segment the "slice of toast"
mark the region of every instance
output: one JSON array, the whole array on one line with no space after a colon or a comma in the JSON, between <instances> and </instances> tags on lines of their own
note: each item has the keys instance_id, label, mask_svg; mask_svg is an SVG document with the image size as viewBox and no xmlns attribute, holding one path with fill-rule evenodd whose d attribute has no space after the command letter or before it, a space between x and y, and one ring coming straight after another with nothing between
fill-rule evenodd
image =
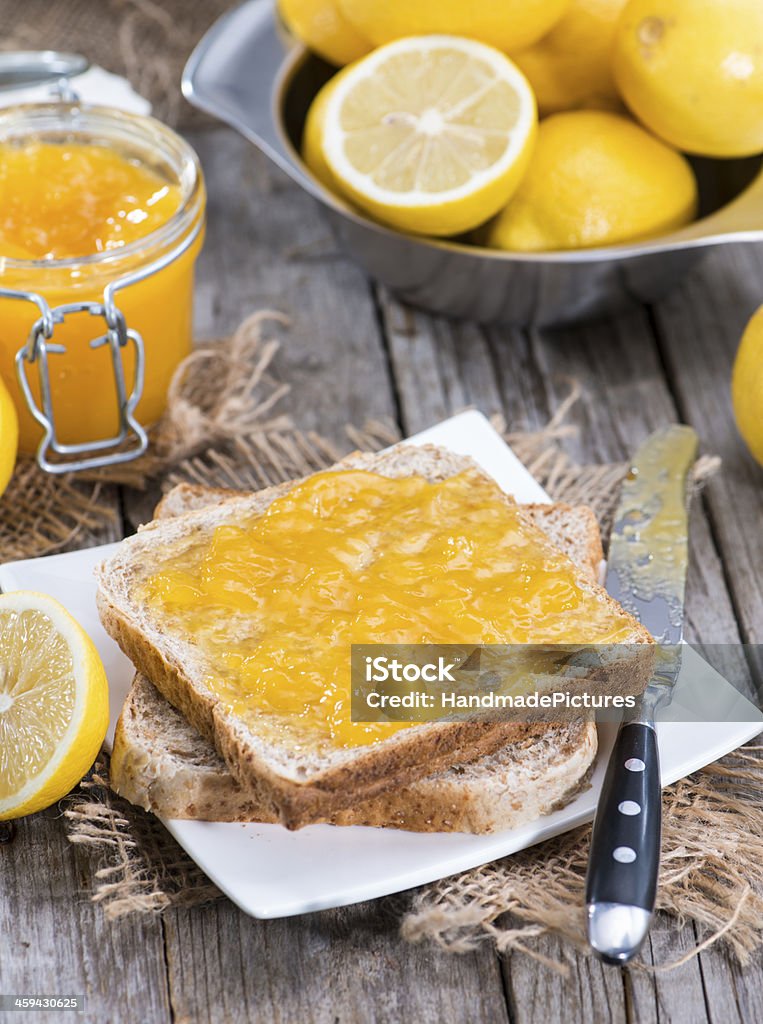
<instances>
[{"instance_id":1,"label":"slice of toast","mask_svg":"<svg viewBox=\"0 0 763 1024\"><path fill-rule=\"evenodd\" d=\"M369 825L427 832L444 831L483 833L505 830L527 823L567 803L585 786L598 748L595 723L580 721L545 726L541 733L510 744L470 764L453 766L337 813L328 820L336 825ZM266 796L238 784L212 745L201 737L144 676L136 676L116 728L110 771L111 787L129 801L164 818L246 822L277 822L281 816Z\"/></svg>"},{"instance_id":2,"label":"slice of toast","mask_svg":"<svg viewBox=\"0 0 763 1024\"><path fill-rule=\"evenodd\" d=\"M476 760L511 742L543 735L542 723L461 721L416 724L374 744L362 747L314 747L302 742L302 735L278 737L233 715L205 685L205 663L193 637L165 633L136 596L141 582L150 577L166 552L207 539L217 527L259 514L294 485L285 484L254 495L226 499L214 506L191 511L170 520L156 521L122 543L116 555L97 570L99 608L103 623L137 667L205 738L212 741L238 783L271 801L285 826L292 827L331 817L381 793L408 785L458 761ZM579 569L578 586L627 628L628 657L614 656L604 672L599 668L596 685L610 693L638 693L646 686L653 662L653 644L647 632ZM434 483L469 469L478 471L472 460L432 446L421 448L401 445L378 455L356 453L341 462L335 469L362 469L393 478L418 475ZM567 688L580 693L591 687L585 673L572 680ZM561 685L558 675L544 679L549 688Z\"/></svg>"},{"instance_id":3,"label":"slice of toast","mask_svg":"<svg viewBox=\"0 0 763 1024\"><path fill-rule=\"evenodd\" d=\"M399 789L335 814L332 822L344 825L372 825L418 831L451 831L486 833L518 827L568 803L586 784L597 750L597 731L592 721L548 725L540 735L509 744L471 764L453 766ZM111 785L124 798L163 817L224 821L276 822L279 816L267 799L239 785L211 744L204 740L143 676L136 677L117 724L110 771ZM537 525L596 581L603 555L598 525L589 507L558 504L524 506ZM174 488L157 506L156 517L168 517L222 502L238 493L183 484Z\"/></svg>"}]
</instances>

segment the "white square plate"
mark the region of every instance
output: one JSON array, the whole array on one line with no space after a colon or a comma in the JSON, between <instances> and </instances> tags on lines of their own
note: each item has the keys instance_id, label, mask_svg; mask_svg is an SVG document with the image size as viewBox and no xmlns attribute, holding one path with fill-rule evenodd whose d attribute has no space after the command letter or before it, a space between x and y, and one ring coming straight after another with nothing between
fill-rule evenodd
<instances>
[{"instance_id":1,"label":"white square plate","mask_svg":"<svg viewBox=\"0 0 763 1024\"><path fill-rule=\"evenodd\" d=\"M314 825L292 833L280 826L167 820L165 826L219 888L247 913L260 918L284 917L375 898L438 879L518 851L574 827L592 818L613 736L612 726L600 730L600 750L591 788L565 808L523 827L488 836L457 834L418 834L389 829ZM669 784L722 756L757 734L763 727L763 715L689 648L673 702L657 726L664 784ZM7 564L0 568L0 585L4 591L21 588L42 591L59 599L90 633L103 658L110 681L111 719L108 743L133 675L133 667L102 628L96 612L93 567L116 548L116 544ZM503 488L521 502L546 502L548 497L481 413L466 411L410 439L411 444L437 443L474 458Z\"/></svg>"}]
</instances>

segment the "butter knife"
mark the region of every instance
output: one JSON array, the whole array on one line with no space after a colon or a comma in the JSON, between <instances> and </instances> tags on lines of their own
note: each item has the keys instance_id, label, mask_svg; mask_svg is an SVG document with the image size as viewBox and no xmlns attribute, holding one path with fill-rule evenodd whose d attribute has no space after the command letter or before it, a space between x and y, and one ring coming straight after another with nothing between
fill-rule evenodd
<instances>
[{"instance_id":1,"label":"butter knife","mask_svg":"<svg viewBox=\"0 0 763 1024\"><path fill-rule=\"evenodd\" d=\"M674 425L651 435L637 451L621 492L610 543L606 584L609 593L647 628L659 645L653 678L621 726L611 754L594 821L586 883L587 931L589 943L598 957L608 963L625 964L636 955L648 933L655 904L661 840L661 790L659 756L654 726L655 711L669 702L680 670L685 583L688 559L688 480L697 452L697 436L690 427Z\"/></svg>"}]
</instances>

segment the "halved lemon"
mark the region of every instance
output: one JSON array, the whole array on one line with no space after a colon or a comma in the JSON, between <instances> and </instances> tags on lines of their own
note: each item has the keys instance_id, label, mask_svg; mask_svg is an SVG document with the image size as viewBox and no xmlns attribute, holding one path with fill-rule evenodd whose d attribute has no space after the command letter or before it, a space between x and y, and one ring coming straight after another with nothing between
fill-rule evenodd
<instances>
[{"instance_id":1,"label":"halved lemon","mask_svg":"<svg viewBox=\"0 0 763 1024\"><path fill-rule=\"evenodd\" d=\"M327 100L323 123L322 153L338 185L356 204L377 219L403 231L444 236L457 234L479 226L504 206L519 183L530 158L537 122L535 99L527 81L511 60L494 48L469 39L447 36L420 36L401 39L380 48L346 69Z\"/></svg>"},{"instance_id":2,"label":"halved lemon","mask_svg":"<svg viewBox=\"0 0 763 1024\"><path fill-rule=\"evenodd\" d=\"M21 590L0 596L0 820L20 817L46 808L65 796L83 778L95 759L105 736L109 718L108 689L105 672L96 648L86 633L56 600L44 595Z\"/></svg>"}]
</instances>

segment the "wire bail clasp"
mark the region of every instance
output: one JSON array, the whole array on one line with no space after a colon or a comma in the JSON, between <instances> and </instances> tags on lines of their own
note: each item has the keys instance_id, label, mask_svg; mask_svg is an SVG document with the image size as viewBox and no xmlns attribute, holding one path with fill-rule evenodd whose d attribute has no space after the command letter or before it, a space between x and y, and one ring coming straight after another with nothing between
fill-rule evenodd
<instances>
[{"instance_id":1,"label":"wire bail clasp","mask_svg":"<svg viewBox=\"0 0 763 1024\"><path fill-rule=\"evenodd\" d=\"M13 296L35 302L41 313L31 329L28 341L18 350L15 361L18 380L31 413L45 431L37 452L37 461L42 469L53 474L92 469L128 461L144 453L149 445L146 431L136 419L134 413L143 391L145 371L144 342L139 332L127 328L124 316L114 303L112 292L107 288L103 303L83 301L50 307L40 295L17 293ZM90 342L90 349L109 346L118 404L119 430L113 437L76 444L64 444L59 440L56 429L48 361L49 354L62 355L66 353L65 346L51 342L55 325L62 324L67 316L83 312L105 320L107 331ZM129 393L126 386L123 352L128 344L134 345L135 357L133 377ZM37 403L29 381L29 366L37 364L41 401L41 408ZM52 460L48 457L52 452L63 458ZM97 453L85 458L80 458L86 452Z\"/></svg>"}]
</instances>

